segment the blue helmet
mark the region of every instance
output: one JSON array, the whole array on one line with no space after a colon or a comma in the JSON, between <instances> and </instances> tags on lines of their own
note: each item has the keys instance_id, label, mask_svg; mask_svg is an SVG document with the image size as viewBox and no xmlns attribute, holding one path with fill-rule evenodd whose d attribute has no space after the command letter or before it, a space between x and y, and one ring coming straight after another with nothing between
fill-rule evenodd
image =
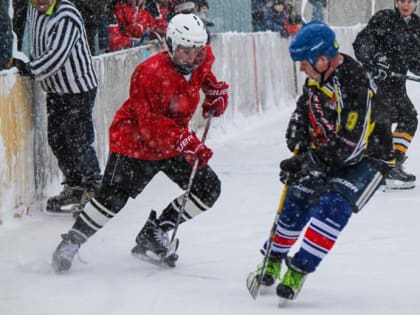
<instances>
[{"instance_id":1,"label":"blue helmet","mask_svg":"<svg viewBox=\"0 0 420 315\"><path fill-rule=\"evenodd\" d=\"M294 38L289 48L289 50L291 57L294 61L308 61L313 66L314 66L319 56L323 55L331 59L338 51L339 47L334 31L326 24L320 21L313 21L304 25Z\"/></svg>"}]
</instances>

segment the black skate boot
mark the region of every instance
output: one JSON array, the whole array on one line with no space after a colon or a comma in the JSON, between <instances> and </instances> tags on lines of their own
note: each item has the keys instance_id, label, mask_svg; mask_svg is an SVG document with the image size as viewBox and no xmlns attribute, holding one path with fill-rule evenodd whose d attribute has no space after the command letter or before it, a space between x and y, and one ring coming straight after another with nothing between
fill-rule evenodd
<instances>
[{"instance_id":1,"label":"black skate boot","mask_svg":"<svg viewBox=\"0 0 420 315\"><path fill-rule=\"evenodd\" d=\"M72 214L71 208L76 205L80 205L85 191L84 187L77 185L71 185L64 182L64 187L62 191L57 195L52 197L47 200L46 212L54 214Z\"/></svg>"},{"instance_id":2,"label":"black skate boot","mask_svg":"<svg viewBox=\"0 0 420 315\"><path fill-rule=\"evenodd\" d=\"M386 178L386 189L411 189L415 187L416 176L412 174L405 172L403 168L403 164L407 158L408 157L404 157L401 161L397 162L394 167L389 173Z\"/></svg>"},{"instance_id":3,"label":"black skate boot","mask_svg":"<svg viewBox=\"0 0 420 315\"><path fill-rule=\"evenodd\" d=\"M72 262L80 247L86 240L86 237L79 232L72 230L65 234L62 235L62 240L54 252L52 256L52 267L57 273L69 270L71 268Z\"/></svg>"},{"instance_id":4,"label":"black skate boot","mask_svg":"<svg viewBox=\"0 0 420 315\"><path fill-rule=\"evenodd\" d=\"M163 231L159 226L159 221L156 216L156 212L152 210L146 223L136 238L136 245L131 251L133 255L147 261L157 264L165 264L171 267L175 267L175 263L179 257L175 252L178 247L178 239L175 239L171 244L167 232Z\"/></svg>"},{"instance_id":5,"label":"black skate boot","mask_svg":"<svg viewBox=\"0 0 420 315\"><path fill-rule=\"evenodd\" d=\"M281 283L277 287L276 292L280 300L280 304L284 301L281 299L292 300L296 298L300 292L305 281L308 273L298 268L291 263L291 258L287 256L286 263L288 268L282 279Z\"/></svg>"},{"instance_id":6,"label":"black skate boot","mask_svg":"<svg viewBox=\"0 0 420 315\"><path fill-rule=\"evenodd\" d=\"M100 187L101 180L99 178L98 180L94 180L88 181L82 184L84 190L79 203L72 206L71 205L70 212L71 212L73 217L77 218L79 214L83 211L85 206L95 195L96 190Z\"/></svg>"}]
</instances>

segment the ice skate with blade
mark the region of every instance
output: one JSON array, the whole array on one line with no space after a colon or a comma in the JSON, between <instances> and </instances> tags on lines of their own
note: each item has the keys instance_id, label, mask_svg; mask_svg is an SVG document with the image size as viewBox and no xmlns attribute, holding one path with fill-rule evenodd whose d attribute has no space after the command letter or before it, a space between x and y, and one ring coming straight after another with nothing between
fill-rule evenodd
<instances>
[{"instance_id":1,"label":"ice skate with blade","mask_svg":"<svg viewBox=\"0 0 420 315\"><path fill-rule=\"evenodd\" d=\"M172 242L169 241L168 233L162 230L159 226L159 221L156 216L156 212L152 210L147 222L139 233L136 238L136 245L131 251L135 257L153 264L162 266L175 267L175 264L178 259L178 255L175 253L178 247L179 243L178 239L176 239Z\"/></svg>"}]
</instances>

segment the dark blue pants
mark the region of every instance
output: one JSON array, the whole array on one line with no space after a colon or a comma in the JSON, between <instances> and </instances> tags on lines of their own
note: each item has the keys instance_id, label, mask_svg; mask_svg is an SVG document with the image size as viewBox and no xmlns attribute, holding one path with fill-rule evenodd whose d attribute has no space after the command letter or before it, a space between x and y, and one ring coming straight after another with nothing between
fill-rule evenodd
<instances>
[{"instance_id":1,"label":"dark blue pants","mask_svg":"<svg viewBox=\"0 0 420 315\"><path fill-rule=\"evenodd\" d=\"M365 159L358 164L345 167L338 171L330 172L321 190L319 184L306 187L290 186L276 229L276 234L272 245L271 256L285 257L303 232L303 240L298 251L292 258L292 264L306 272L313 272L322 260L333 247L339 235L346 225L353 212L359 212L372 196L379 186L383 177L372 161ZM315 199L314 194L318 195Z\"/></svg>"}]
</instances>

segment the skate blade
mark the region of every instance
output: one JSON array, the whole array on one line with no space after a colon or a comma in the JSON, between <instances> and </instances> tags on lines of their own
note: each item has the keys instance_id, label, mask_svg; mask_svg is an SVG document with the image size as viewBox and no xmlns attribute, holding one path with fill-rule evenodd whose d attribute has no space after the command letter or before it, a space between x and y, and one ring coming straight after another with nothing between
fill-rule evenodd
<instances>
[{"instance_id":1,"label":"skate blade","mask_svg":"<svg viewBox=\"0 0 420 315\"><path fill-rule=\"evenodd\" d=\"M404 182L396 180L391 180L387 179L386 181L385 190L404 190L413 189L415 186L415 182Z\"/></svg>"},{"instance_id":2,"label":"skate blade","mask_svg":"<svg viewBox=\"0 0 420 315\"><path fill-rule=\"evenodd\" d=\"M176 262L178 258L177 254L174 253L168 257L162 258L153 253L149 251L145 251L147 252L143 254L139 253L133 253L133 256L140 260L159 267L172 268L176 267L175 266L175 262Z\"/></svg>"},{"instance_id":3,"label":"skate blade","mask_svg":"<svg viewBox=\"0 0 420 315\"><path fill-rule=\"evenodd\" d=\"M286 307L290 300L282 297L279 297L278 303L278 307L281 308L282 308Z\"/></svg>"},{"instance_id":4,"label":"skate blade","mask_svg":"<svg viewBox=\"0 0 420 315\"><path fill-rule=\"evenodd\" d=\"M260 288L260 284L258 280L258 276L255 272L251 272L248 276L246 281L247 287L248 290L253 299L255 299L258 297Z\"/></svg>"},{"instance_id":5,"label":"skate blade","mask_svg":"<svg viewBox=\"0 0 420 315\"><path fill-rule=\"evenodd\" d=\"M175 252L177 249L179 245L179 239L176 239L168 245L168 250L165 256L164 257L160 256L153 252L149 250L146 250L145 253L133 253L133 255L141 260L160 266L164 266L168 267L173 268L175 267L175 263L178 259L178 255Z\"/></svg>"},{"instance_id":6,"label":"skate blade","mask_svg":"<svg viewBox=\"0 0 420 315\"><path fill-rule=\"evenodd\" d=\"M41 211L45 214L56 216L73 216L73 217L77 216L83 211L84 207L79 204L70 204L60 208L45 208Z\"/></svg>"}]
</instances>

